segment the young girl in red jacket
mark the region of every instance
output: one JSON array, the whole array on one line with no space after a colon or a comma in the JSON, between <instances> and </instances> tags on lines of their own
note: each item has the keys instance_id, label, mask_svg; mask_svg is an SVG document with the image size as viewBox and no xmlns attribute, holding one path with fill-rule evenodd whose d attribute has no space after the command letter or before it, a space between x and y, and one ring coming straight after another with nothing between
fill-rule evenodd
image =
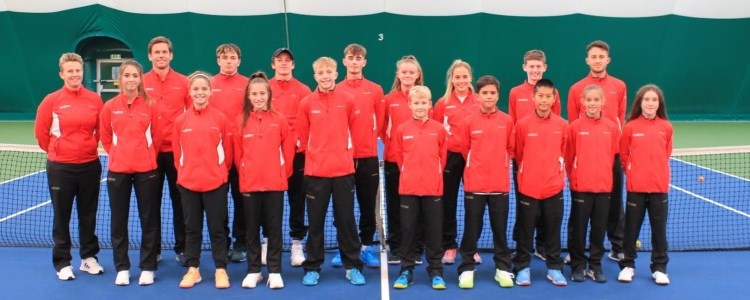
<instances>
[{"instance_id":1,"label":"young girl in red jacket","mask_svg":"<svg viewBox=\"0 0 750 300\"><path fill-rule=\"evenodd\" d=\"M461 145L459 127L466 116L478 110L477 95L473 92L472 81L472 74L470 65L464 61L457 59L450 66L446 75L446 92L436 103L432 118L443 124L446 131L446 139L448 154L443 177L444 191L443 198L443 230L442 245L445 252L441 262L448 264L455 264L456 252L458 245L456 241L457 235L456 209L458 202L458 191L463 175L466 162L461 153ZM477 254L474 259L481 264L481 258Z\"/></svg>"},{"instance_id":2,"label":"young girl in red jacket","mask_svg":"<svg viewBox=\"0 0 750 300\"><path fill-rule=\"evenodd\" d=\"M242 113L239 119L239 130L235 136L234 151L235 166L238 170L240 187L244 209L248 257L248 265L247 274L242 283L243 288L254 288L261 279L261 245L259 231L262 225L267 239L268 286L273 289L283 288L284 284L281 275L282 223L284 201L283 196L288 187L288 178L292 173L292 165L295 149L295 138L290 132L288 122L282 113L271 110L272 93L265 73L259 72L250 76L244 99Z\"/></svg>"},{"instance_id":3,"label":"young girl in red jacket","mask_svg":"<svg viewBox=\"0 0 750 300\"><path fill-rule=\"evenodd\" d=\"M511 117L497 108L500 82L494 76L482 76L477 82L477 94L479 109L463 120L460 130L454 131L460 135L463 156L466 160L466 167L463 174L465 195L464 204L465 211L464 224L464 233L460 245L461 263L458 268L459 275L459 288L473 288L474 269L476 265L477 243L483 227L484 207L488 207L494 245L495 279L502 287L513 287L511 253L507 245L506 231L509 206L508 201L508 193L510 189L510 165L514 140L512 135L513 125Z\"/></svg>"},{"instance_id":4,"label":"young girl in red jacket","mask_svg":"<svg viewBox=\"0 0 750 300\"><path fill-rule=\"evenodd\" d=\"M161 136L159 126L159 114L155 101L146 94L142 77L142 66L135 61L130 60L122 63L119 76L120 94L109 100L102 108L100 127L102 144L109 155L107 182L112 216L111 232L113 244L113 254L117 272L115 285L128 285L130 263L128 253L128 225L131 190L135 190L142 231L142 235L139 267L142 271L139 281L139 285L151 285L154 280L154 272L157 268L157 257L161 235L160 220L161 214L159 192L161 186L157 171L156 157L160 148Z\"/></svg>"},{"instance_id":5,"label":"young girl in red jacket","mask_svg":"<svg viewBox=\"0 0 750 300\"><path fill-rule=\"evenodd\" d=\"M416 245L417 230L420 226L419 222L424 222L422 226L426 248L428 265L427 269L433 289L445 289L446 285L443 279L442 250L441 244L442 234L442 216L443 204L441 198L443 193L442 172L445 166L447 147L445 140L446 131L437 121L430 120L429 113L431 106L431 93L426 86L414 86L409 91L409 107L412 112L412 118L399 126L391 139L392 145L400 171L400 183L398 191L401 196L400 207L400 215L402 236L400 253L402 262L400 274L394 284L394 288L401 289L406 288L413 283L413 269L418 256Z\"/></svg>"},{"instance_id":6,"label":"young girl in red jacket","mask_svg":"<svg viewBox=\"0 0 750 300\"><path fill-rule=\"evenodd\" d=\"M637 93L627 123L624 127L620 141L620 156L626 175L627 202L625 216L624 257L619 263L621 269L618 280L622 282L632 282L635 272L636 243L647 210L652 234L651 238L653 246L650 266L653 278L658 285L668 285L670 281L667 272L667 264L669 260L667 253L666 225L668 212L668 195L670 179L669 158L672 152L673 127L667 119L666 105L662 90L657 85L649 84L640 88Z\"/></svg>"},{"instance_id":7,"label":"young girl in red jacket","mask_svg":"<svg viewBox=\"0 0 750 300\"><path fill-rule=\"evenodd\" d=\"M605 93L599 85L589 85L584 90L580 100L584 116L575 120L569 126L565 161L569 180L572 201L568 227L568 247L571 257L572 281L581 282L588 276L597 282L606 282L606 277L602 271L601 260L604 254L604 237L607 227L607 223L613 179L611 167L618 148L619 138L619 128L614 121L602 116L602 108L605 102ZM591 224L589 237L590 247L590 257L585 256L586 236L589 222Z\"/></svg>"},{"instance_id":8,"label":"young girl in red jacket","mask_svg":"<svg viewBox=\"0 0 750 300\"><path fill-rule=\"evenodd\" d=\"M232 147L233 137L231 121L217 109L209 105L209 98L211 94L211 79L206 73L196 72L189 77L189 93L193 101L192 106L176 119L174 126L173 139L175 163L178 174L177 184L180 191L186 230L185 258L189 268L179 284L180 288L191 288L202 280L199 270L204 212L206 216L213 260L216 268L215 277L215 286L220 289L229 288L229 280L226 270L227 260L227 231L225 227L227 221L228 201L227 195L228 187L228 172L232 165Z\"/></svg>"}]
</instances>

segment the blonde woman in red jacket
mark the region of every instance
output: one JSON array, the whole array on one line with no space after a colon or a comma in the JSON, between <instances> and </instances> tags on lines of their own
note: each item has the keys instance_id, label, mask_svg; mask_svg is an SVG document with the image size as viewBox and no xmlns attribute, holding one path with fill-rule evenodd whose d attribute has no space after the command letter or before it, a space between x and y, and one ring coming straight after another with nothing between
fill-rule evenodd
<instances>
[{"instance_id":1,"label":"blonde woman in red jacket","mask_svg":"<svg viewBox=\"0 0 750 300\"><path fill-rule=\"evenodd\" d=\"M282 224L284 201L283 196L288 187L288 179L292 172L293 159L295 151L295 136L291 134L288 122L282 113L271 110L272 92L266 75L261 71L250 76L244 99L242 114L239 118L239 128L234 145L234 157L239 176L240 189L243 198L248 256L246 276L242 283L243 288L254 288L261 279L261 256L260 227L263 226L267 241L268 286L273 289L283 288L284 284L281 275Z\"/></svg>"},{"instance_id":2,"label":"blonde woman in red jacket","mask_svg":"<svg viewBox=\"0 0 750 300\"><path fill-rule=\"evenodd\" d=\"M230 284L226 270L227 260L227 233L226 227L228 207L227 198L229 169L232 165L232 148L233 136L231 123L221 111L209 105L209 98L211 94L211 78L206 73L196 72L189 77L189 93L193 101L192 106L176 119L172 139L176 167L178 174L177 182L181 195L186 231L186 244L185 253L188 270L178 285L182 288L191 288L202 280L199 270L204 212L206 216L211 245L212 257L216 268L215 277L215 287L221 289L229 288Z\"/></svg>"},{"instance_id":3,"label":"blonde woman in red jacket","mask_svg":"<svg viewBox=\"0 0 750 300\"><path fill-rule=\"evenodd\" d=\"M46 96L39 105L34 125L35 134L39 147L47 153L46 171L53 210L53 225L52 234L54 242L52 261L59 280L74 280L71 251L70 222L75 198L79 226L80 254L82 261L79 269L90 274L101 274L105 271L98 262L99 242L95 233L101 170L101 164L96 153L99 140L99 115L103 104L100 96L82 86L83 70L83 59L76 53L65 53L59 59L60 77L64 83L62 88Z\"/></svg>"},{"instance_id":4,"label":"blonde woman in red jacket","mask_svg":"<svg viewBox=\"0 0 750 300\"><path fill-rule=\"evenodd\" d=\"M625 213L624 258L618 263L621 269L618 280L622 282L631 282L635 273L636 242L647 210L652 234L651 238L653 246L650 266L653 278L658 285L668 285L670 281L667 272L668 255L667 250L666 226L668 213L668 197L670 178L669 158L672 152L673 127L667 119L665 99L662 90L656 85L651 84L641 87L637 92L628 121L623 130L620 142L620 156L626 175L627 204Z\"/></svg>"},{"instance_id":5,"label":"blonde woman in red jacket","mask_svg":"<svg viewBox=\"0 0 750 300\"><path fill-rule=\"evenodd\" d=\"M109 156L107 182L111 211L111 232L113 244L113 253L117 275L115 281L115 285L129 285L129 275L130 262L128 254L129 245L128 238L128 223L130 207L131 190L135 190L142 231L140 258L139 266L142 270L139 285L151 285L154 281L154 272L157 268L157 257L161 235L160 220L161 214L159 192L161 188L158 176L156 160L160 146L161 136L159 128L159 112L154 100L147 95L142 78L143 70L140 64L132 60L121 63L119 80L120 86L120 94L109 100L102 109L100 126L101 142Z\"/></svg>"}]
</instances>

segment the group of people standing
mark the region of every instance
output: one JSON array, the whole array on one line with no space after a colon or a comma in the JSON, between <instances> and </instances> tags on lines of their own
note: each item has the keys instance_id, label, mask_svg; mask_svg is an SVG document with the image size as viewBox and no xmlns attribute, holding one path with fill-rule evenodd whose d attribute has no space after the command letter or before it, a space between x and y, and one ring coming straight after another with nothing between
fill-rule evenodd
<instances>
[{"instance_id":1,"label":"group of people standing","mask_svg":"<svg viewBox=\"0 0 750 300\"><path fill-rule=\"evenodd\" d=\"M569 89L567 122L560 117L560 95L551 81L542 78L547 67L544 52L535 49L525 53L523 67L528 79L510 91L508 114L498 109L500 83L492 76L479 77L474 88L471 65L458 59L447 71L445 92L434 105L418 60L410 54L397 61L393 86L387 95L379 85L363 77L367 49L354 43L343 49L346 78L337 83L337 61L326 56L313 61L314 91L293 77L294 57L290 49L278 48L271 57L272 79L261 71L246 77L238 73L242 51L234 44L221 44L216 51L219 74L196 72L187 77L170 68L173 52L171 40L160 36L149 41L147 54L153 69L145 74L140 64L130 59L122 63L119 76L120 94L106 102L82 85L83 60L75 53L62 54L59 64L64 87L44 98L38 109L34 130L40 147L48 153L47 171L54 212L53 261L59 280L74 280L69 226L74 198L77 204L82 258L80 270L94 275L105 272L98 262L99 245L95 230L101 168L96 149L100 140L108 156L107 188L109 195L116 286L130 284L127 228L131 191L135 190L142 231L139 285L152 285L161 255L161 198L165 180L168 184L174 219L175 261L188 269L178 286L188 289L202 280L199 269L204 212L209 233L217 288L231 287L226 270L228 261L247 261L247 272L241 287L253 288L264 279L260 268L266 264L269 288L282 288L281 265L284 192L288 192L292 266L304 268L303 285L317 285L325 256L323 244L325 217L332 199L339 251L331 263L346 270L346 279L356 286L366 284L363 267L380 267L374 238L376 201L379 179L378 137L384 142L388 262L402 265L393 288L406 288L413 283L413 270L424 251L432 287L444 290L443 264L453 264L460 253L459 288L473 288L474 266L482 261L476 250L485 208L489 210L494 246L495 280L503 287L530 284L530 256L532 252L546 260L549 280L556 285L566 285L560 241L565 173L570 181L572 201L568 232L572 281L607 281L601 269L605 231L613 245L610 257L620 262L619 281L630 282L634 275L635 244L647 209L653 231L652 275L657 284L668 284L666 231L667 199L672 130L667 118L663 92L653 84L638 90L629 118L625 121L626 84L606 73L610 46L599 40L588 45L586 61L592 72ZM512 233L519 246L513 255L506 241L511 176L516 179L516 222ZM459 186L464 181L464 234L459 247L456 220ZM627 176L627 210L623 213L621 196L623 165ZM228 223L228 193L235 205L233 224ZM590 256L584 254L589 221ZM360 207L359 225L354 214L355 197ZM532 247L535 229L537 233L536 252Z\"/></svg>"}]
</instances>

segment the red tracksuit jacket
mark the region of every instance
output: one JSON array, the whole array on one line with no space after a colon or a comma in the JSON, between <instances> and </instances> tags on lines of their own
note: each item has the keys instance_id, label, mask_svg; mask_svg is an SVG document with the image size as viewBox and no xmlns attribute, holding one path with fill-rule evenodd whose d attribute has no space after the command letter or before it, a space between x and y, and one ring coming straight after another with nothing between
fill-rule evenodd
<instances>
[{"instance_id":1,"label":"red tracksuit jacket","mask_svg":"<svg viewBox=\"0 0 750 300\"><path fill-rule=\"evenodd\" d=\"M173 134L174 148L174 160L178 175L177 183L184 188L197 192L212 191L228 181L228 171L231 167L232 161L233 134L231 130L232 124L223 113L209 104L204 110L196 110L192 107L176 118Z\"/></svg>"},{"instance_id":2,"label":"red tracksuit jacket","mask_svg":"<svg viewBox=\"0 0 750 300\"><path fill-rule=\"evenodd\" d=\"M297 130L302 150L306 151L304 175L329 178L338 177L354 173L353 148L350 131L356 115L354 101L351 95L334 90L329 92L323 93L317 90L304 98L300 104L297 120Z\"/></svg>"},{"instance_id":3,"label":"red tracksuit jacket","mask_svg":"<svg viewBox=\"0 0 750 300\"><path fill-rule=\"evenodd\" d=\"M648 119L641 116L636 119L628 122L624 127L620 141L620 157L627 178L626 185L627 191L657 193L665 193L669 191L670 176L669 159L673 148L673 127L668 121L658 118Z\"/></svg>"},{"instance_id":4,"label":"red tracksuit jacket","mask_svg":"<svg viewBox=\"0 0 750 300\"><path fill-rule=\"evenodd\" d=\"M156 100L161 115L160 124L162 140L159 152L172 152L172 147L171 142L174 120L188 108L192 105L192 100L189 95L188 86L188 78L181 74L170 68L163 81L156 72L152 70L144 74L142 78L147 93L152 99Z\"/></svg>"},{"instance_id":5,"label":"red tracksuit jacket","mask_svg":"<svg viewBox=\"0 0 750 300\"><path fill-rule=\"evenodd\" d=\"M100 135L99 128L99 118L103 103L99 95L82 87L78 91L73 91L64 87L48 95L43 99L38 108L34 126L34 131L39 147L45 151L49 160L61 163L86 163L98 159L97 149Z\"/></svg>"},{"instance_id":6,"label":"red tracksuit jacket","mask_svg":"<svg viewBox=\"0 0 750 300\"><path fill-rule=\"evenodd\" d=\"M612 169L615 154L617 154L619 142L619 128L612 120L605 118L593 119L585 116L572 122L569 126L565 160L571 190L581 192L593 192L597 193L610 192L613 184Z\"/></svg>"},{"instance_id":7,"label":"red tracksuit jacket","mask_svg":"<svg viewBox=\"0 0 750 300\"><path fill-rule=\"evenodd\" d=\"M391 145L392 138L397 128L405 122L412 119L412 114L408 104L408 92L394 91L384 96L380 109L379 117L382 121L382 127L380 135L385 147L384 156L385 161L396 163L397 154Z\"/></svg>"},{"instance_id":8,"label":"red tracksuit jacket","mask_svg":"<svg viewBox=\"0 0 750 300\"><path fill-rule=\"evenodd\" d=\"M515 128L515 156L519 165L518 176L519 190L522 194L539 200L547 198L561 192L564 186L564 156L567 137L567 123L560 117L552 113L546 118L541 118L535 113L519 120Z\"/></svg>"},{"instance_id":9,"label":"red tracksuit jacket","mask_svg":"<svg viewBox=\"0 0 750 300\"><path fill-rule=\"evenodd\" d=\"M399 126L392 139L392 145L400 171L399 194L404 195L429 196L441 196L443 192L443 182L442 175L447 157L446 129L438 122L433 120L422 121L410 119Z\"/></svg>"},{"instance_id":10,"label":"red tracksuit jacket","mask_svg":"<svg viewBox=\"0 0 750 300\"><path fill-rule=\"evenodd\" d=\"M294 78L287 81L278 80L274 78L269 79L269 83L272 93L272 99L271 103L272 109L283 114L289 123L289 127L292 133L292 138L297 141L298 137L296 130L296 121L301 100L311 93L311 89L306 85ZM301 153L301 147L296 150Z\"/></svg>"},{"instance_id":11,"label":"red tracksuit jacket","mask_svg":"<svg viewBox=\"0 0 750 300\"><path fill-rule=\"evenodd\" d=\"M210 99L210 106L212 106L220 111L232 121L236 120L241 115L244 98L244 94L248 84L248 78L238 73L231 75L220 74L213 75L211 84L212 86L212 93Z\"/></svg>"},{"instance_id":12,"label":"red tracksuit jacket","mask_svg":"<svg viewBox=\"0 0 750 300\"><path fill-rule=\"evenodd\" d=\"M286 119L281 113L273 111L255 111L250 113L245 125L234 136L234 155L235 165L238 169L240 188L240 192L284 191L288 189L287 179L292 173L293 158L295 150L295 141L290 134L290 130ZM241 118L236 122L241 126Z\"/></svg>"},{"instance_id":13,"label":"red tracksuit jacket","mask_svg":"<svg viewBox=\"0 0 750 300\"><path fill-rule=\"evenodd\" d=\"M378 152L377 141L378 135L382 127L376 114L380 109L380 105L384 96L382 88L377 84L363 78L364 79L346 79L340 82L336 87L338 91L348 93L353 96L357 110L359 114L353 124L351 130L354 148L354 158L359 158L378 157Z\"/></svg>"},{"instance_id":14,"label":"red tracksuit jacket","mask_svg":"<svg viewBox=\"0 0 750 300\"><path fill-rule=\"evenodd\" d=\"M436 103L433 112L432 118L438 122L442 123L447 133L446 139L448 146L448 151L460 153L462 148L461 134L459 132L459 128L462 121L470 114L472 114L479 110L479 105L477 99L476 94L470 91L462 103L454 92L447 102L441 97Z\"/></svg>"},{"instance_id":15,"label":"red tracksuit jacket","mask_svg":"<svg viewBox=\"0 0 750 300\"><path fill-rule=\"evenodd\" d=\"M581 108L581 99L583 91L587 85L598 85L605 91L605 103L603 109L603 116L613 120L618 126L621 129L624 124L627 100L627 91L625 83L621 80L614 77L608 74L603 78L594 78L590 73L586 77L577 82L570 88L569 92L567 105L568 111L568 120L571 122L581 117L585 116L585 112Z\"/></svg>"},{"instance_id":16,"label":"red tracksuit jacket","mask_svg":"<svg viewBox=\"0 0 750 300\"><path fill-rule=\"evenodd\" d=\"M534 95L534 85L528 83L528 81L525 81L521 84L512 88L509 94L508 112L514 124L519 120L535 112ZM559 92L555 88L555 101L552 106L552 112L559 116L561 112L561 108Z\"/></svg>"},{"instance_id":17,"label":"red tracksuit jacket","mask_svg":"<svg viewBox=\"0 0 750 300\"><path fill-rule=\"evenodd\" d=\"M128 173L145 172L157 169L156 160L161 141L161 132L159 128L160 120L159 112L156 102L149 106L142 97L138 96L128 108L127 98L124 94L119 94L105 103L102 109L100 127L102 145L109 155L108 168L112 172Z\"/></svg>"},{"instance_id":18,"label":"red tracksuit jacket","mask_svg":"<svg viewBox=\"0 0 750 300\"><path fill-rule=\"evenodd\" d=\"M509 192L510 186L510 162L514 149L513 124L511 118L506 114L498 110L491 113L483 113L478 111L472 114L465 119L461 128L463 154L466 160L466 165L463 176L465 192L488 193Z\"/></svg>"}]
</instances>

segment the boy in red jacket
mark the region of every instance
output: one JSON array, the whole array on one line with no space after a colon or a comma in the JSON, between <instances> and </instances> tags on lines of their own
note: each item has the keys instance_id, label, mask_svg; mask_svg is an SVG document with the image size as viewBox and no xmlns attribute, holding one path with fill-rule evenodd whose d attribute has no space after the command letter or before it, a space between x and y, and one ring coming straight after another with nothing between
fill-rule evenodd
<instances>
[{"instance_id":1,"label":"boy in red jacket","mask_svg":"<svg viewBox=\"0 0 750 300\"><path fill-rule=\"evenodd\" d=\"M563 286L568 284L561 272L563 263L560 257L560 231L563 213L564 161L563 157L567 135L567 123L561 118L553 113L551 108L555 98L555 88L550 80L542 79L537 82L534 91L535 113L526 117L518 122L515 129L515 156L519 164L518 179L521 198L517 199L518 215L517 221L518 237L517 255L513 259L516 272L516 284L523 286L530 285L530 252L534 228L540 216L544 215L545 237L545 254L548 271L547 277L554 285Z\"/></svg>"},{"instance_id":2,"label":"boy in red jacket","mask_svg":"<svg viewBox=\"0 0 750 300\"><path fill-rule=\"evenodd\" d=\"M394 288L401 289L406 288L413 283L413 269L418 256L416 245L418 222L424 220L423 229L428 265L427 269L433 289L445 289L446 285L443 279L442 250L442 228L443 204L441 198L443 191L443 178L442 174L447 156L446 131L440 123L429 118L429 112L432 105L430 90L424 86L414 86L409 91L409 107L412 112L412 119L400 124L391 141L400 171L399 195L401 195L400 214L402 240L401 245L402 264L400 274L394 284Z\"/></svg>"},{"instance_id":3,"label":"boy in red jacket","mask_svg":"<svg viewBox=\"0 0 750 300\"><path fill-rule=\"evenodd\" d=\"M303 99L300 105L296 124L301 147L306 154L304 176L306 201L309 223L308 241L306 247L308 256L302 265L305 271L302 284L310 286L318 284L320 267L324 261L324 229L325 219L331 197L333 198L334 221L337 226L337 237L343 264L346 269L346 277L353 285L364 285L366 281L361 271L363 264L359 257L361 245L357 236L356 223L354 217L354 175L353 150L350 132L357 112L351 95L335 90L337 73L335 60L328 57L321 57L313 63L314 77L318 84L315 91Z\"/></svg>"},{"instance_id":4,"label":"boy in red jacket","mask_svg":"<svg viewBox=\"0 0 750 300\"><path fill-rule=\"evenodd\" d=\"M602 271L601 260L604 254L604 237L606 229L610 203L610 192L612 188L612 172L610 167L617 152L619 137L619 128L612 120L602 117L602 108L605 102L605 97L603 89L597 85L589 85L584 90L581 101L585 116L572 122L569 127L565 161L570 183L571 199L571 210L568 226L568 247L571 257L572 280L576 282L583 282L587 275L597 282L606 282L606 277ZM590 231L590 257L586 257L585 253L587 228L590 221L591 226Z\"/></svg>"}]
</instances>

